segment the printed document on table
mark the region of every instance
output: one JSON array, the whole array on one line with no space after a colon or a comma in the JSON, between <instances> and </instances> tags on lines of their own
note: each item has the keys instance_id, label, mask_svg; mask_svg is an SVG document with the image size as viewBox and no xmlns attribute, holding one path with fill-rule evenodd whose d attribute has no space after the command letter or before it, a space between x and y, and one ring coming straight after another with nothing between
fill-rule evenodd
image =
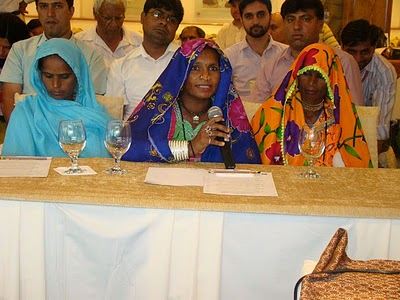
<instances>
[{"instance_id":1,"label":"printed document on table","mask_svg":"<svg viewBox=\"0 0 400 300\"><path fill-rule=\"evenodd\" d=\"M51 162L51 158L47 157L25 157L23 156L19 157L1 157L0 162L0 177L47 177L49 170Z\"/></svg>"},{"instance_id":2,"label":"printed document on table","mask_svg":"<svg viewBox=\"0 0 400 300\"><path fill-rule=\"evenodd\" d=\"M272 174L263 172L259 173L255 172L237 172L233 171L231 172L211 172L206 175L204 183L203 192L206 193L228 195L257 196L278 196L273 179Z\"/></svg>"},{"instance_id":3,"label":"printed document on table","mask_svg":"<svg viewBox=\"0 0 400 300\"><path fill-rule=\"evenodd\" d=\"M146 175L145 182L146 183L162 185L181 186L203 186L204 181L204 177L207 173L207 171L203 169L189 168L171 168L167 167L163 168L157 167L149 167Z\"/></svg>"}]
</instances>

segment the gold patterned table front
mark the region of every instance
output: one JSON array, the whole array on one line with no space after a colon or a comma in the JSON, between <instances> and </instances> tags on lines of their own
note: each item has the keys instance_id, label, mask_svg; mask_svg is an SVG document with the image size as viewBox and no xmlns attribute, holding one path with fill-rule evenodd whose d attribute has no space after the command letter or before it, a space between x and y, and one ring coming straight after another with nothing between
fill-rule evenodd
<instances>
[{"instance_id":1,"label":"gold patterned table front","mask_svg":"<svg viewBox=\"0 0 400 300\"><path fill-rule=\"evenodd\" d=\"M48 178L0 178L0 199L104 205L150 208L200 210L218 211L327 216L363 217L382 218L400 218L400 169L317 168L322 177L317 180L306 180L297 175L304 169L299 167L266 166L258 165L238 165L242 169L249 169L272 172L279 197L257 197L227 196L203 194L201 187L180 187L152 185L143 183L149 166L165 167L204 168L223 168L222 164L189 163L173 164L159 164L122 162L123 167L129 171L128 175L122 176L111 176L102 172L113 163L111 159L80 159L80 165L90 165L98 174L93 176L62 176L56 173L52 168L69 165L68 159L53 159Z\"/></svg>"}]
</instances>

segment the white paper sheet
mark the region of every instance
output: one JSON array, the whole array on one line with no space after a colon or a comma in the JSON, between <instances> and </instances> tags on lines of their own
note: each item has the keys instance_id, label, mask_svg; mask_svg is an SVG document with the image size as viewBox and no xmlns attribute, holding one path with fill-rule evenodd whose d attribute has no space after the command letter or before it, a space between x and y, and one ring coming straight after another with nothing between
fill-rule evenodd
<instances>
[{"instance_id":1,"label":"white paper sheet","mask_svg":"<svg viewBox=\"0 0 400 300\"><path fill-rule=\"evenodd\" d=\"M204 178L208 171L203 169L187 168L169 168L149 167L146 175L145 182L146 183L162 185L181 186L203 186Z\"/></svg>"},{"instance_id":2,"label":"white paper sheet","mask_svg":"<svg viewBox=\"0 0 400 300\"><path fill-rule=\"evenodd\" d=\"M79 166L82 170L82 172L80 173L73 173L69 174L64 172L70 168L68 167L60 167L54 168L55 171L61 175L66 176L79 176L92 175L96 175L97 173L89 166Z\"/></svg>"},{"instance_id":3,"label":"white paper sheet","mask_svg":"<svg viewBox=\"0 0 400 300\"><path fill-rule=\"evenodd\" d=\"M226 172L211 172L206 174L205 178L203 190L204 193L231 195L256 196L278 196L273 179L272 174L263 172L259 173L255 172L231 171L232 172L225 171Z\"/></svg>"},{"instance_id":4,"label":"white paper sheet","mask_svg":"<svg viewBox=\"0 0 400 300\"><path fill-rule=\"evenodd\" d=\"M47 157L26 157L23 156L19 157L2 157L0 160L0 177L47 177L49 170L51 162L51 158Z\"/></svg>"}]
</instances>

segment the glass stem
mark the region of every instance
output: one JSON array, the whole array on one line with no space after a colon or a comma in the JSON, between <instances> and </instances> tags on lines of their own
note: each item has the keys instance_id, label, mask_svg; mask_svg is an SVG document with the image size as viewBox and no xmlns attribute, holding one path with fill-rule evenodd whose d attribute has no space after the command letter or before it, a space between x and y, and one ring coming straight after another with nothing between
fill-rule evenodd
<instances>
[{"instance_id":1,"label":"glass stem","mask_svg":"<svg viewBox=\"0 0 400 300\"><path fill-rule=\"evenodd\" d=\"M314 168L313 170L314 162L314 158L310 158L308 161L309 165L309 168L308 173L311 175L315 173Z\"/></svg>"},{"instance_id":2,"label":"glass stem","mask_svg":"<svg viewBox=\"0 0 400 300\"><path fill-rule=\"evenodd\" d=\"M122 169L121 168L120 165L121 157L114 157L114 165L113 169L118 170Z\"/></svg>"},{"instance_id":3,"label":"glass stem","mask_svg":"<svg viewBox=\"0 0 400 300\"><path fill-rule=\"evenodd\" d=\"M74 170L79 168L78 165L78 157L74 155L75 156L72 156L70 157L71 161L71 169L75 169Z\"/></svg>"}]
</instances>

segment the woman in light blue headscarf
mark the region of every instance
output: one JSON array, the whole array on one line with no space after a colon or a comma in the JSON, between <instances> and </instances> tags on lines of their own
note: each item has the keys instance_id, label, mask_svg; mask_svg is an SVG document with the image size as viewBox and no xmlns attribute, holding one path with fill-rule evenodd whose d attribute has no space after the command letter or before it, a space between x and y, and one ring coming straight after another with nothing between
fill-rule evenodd
<instances>
[{"instance_id":1,"label":"woman in light blue headscarf","mask_svg":"<svg viewBox=\"0 0 400 300\"><path fill-rule=\"evenodd\" d=\"M102 106L97 102L87 63L80 49L70 41L65 39L54 38L43 43L37 50L35 60L32 66L30 74L31 83L37 94L29 96L17 104L11 116L7 129L2 154L7 155L23 155L59 157L66 156L58 144L58 128L60 120L72 120L79 119L83 121L86 131L87 144L80 156L85 157L108 157L109 155L103 144L106 125L110 117Z\"/></svg>"}]
</instances>

